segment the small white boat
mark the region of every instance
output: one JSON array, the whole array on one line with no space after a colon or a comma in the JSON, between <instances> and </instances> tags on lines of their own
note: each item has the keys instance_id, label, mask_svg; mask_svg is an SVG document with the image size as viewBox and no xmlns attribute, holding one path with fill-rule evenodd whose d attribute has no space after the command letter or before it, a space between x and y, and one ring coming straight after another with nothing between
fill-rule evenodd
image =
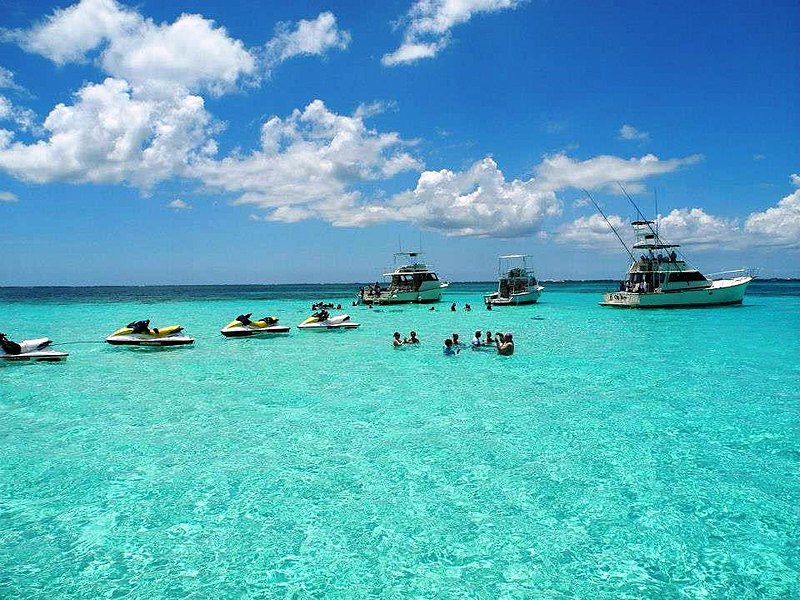
<instances>
[{"instance_id":1,"label":"small white boat","mask_svg":"<svg viewBox=\"0 0 800 600\"><path fill-rule=\"evenodd\" d=\"M18 343L12 341L7 338L6 334L0 332L0 363L33 362L62 362L68 357L68 353L55 350L49 347L53 343L51 339L47 338L40 338L28 340L24 340Z\"/></svg>"},{"instance_id":2,"label":"small white boat","mask_svg":"<svg viewBox=\"0 0 800 600\"><path fill-rule=\"evenodd\" d=\"M360 326L360 323L356 323L350 320L350 316L345 314L341 315L330 316L327 310L322 310L313 314L297 326L299 329L320 331L337 330L354 329Z\"/></svg>"},{"instance_id":3,"label":"small white boat","mask_svg":"<svg viewBox=\"0 0 800 600\"><path fill-rule=\"evenodd\" d=\"M484 296L484 303L497 306L510 305L519 305L532 304L537 302L544 288L539 284L529 263L530 255L508 255L499 257L499 267L498 290Z\"/></svg>"},{"instance_id":4,"label":"small white boat","mask_svg":"<svg viewBox=\"0 0 800 600\"><path fill-rule=\"evenodd\" d=\"M601 305L613 307L645 308L689 307L741 304L747 287L756 274L754 269L744 269L705 276L676 252L679 245L666 243L659 235L654 221L643 219L632 222L635 236L634 251L641 254L638 259L630 250L631 261L626 278L621 282L618 291L605 293Z\"/></svg>"},{"instance_id":5,"label":"small white boat","mask_svg":"<svg viewBox=\"0 0 800 600\"><path fill-rule=\"evenodd\" d=\"M423 255L419 252L396 252L394 256L395 265L392 272L384 273L384 277L389 278L389 285L384 288L377 283L373 286L368 286L359 291L359 301L366 304L390 304L439 302L442 296L442 292L449 284L439 280L438 275L421 260Z\"/></svg>"},{"instance_id":6,"label":"small white boat","mask_svg":"<svg viewBox=\"0 0 800 600\"><path fill-rule=\"evenodd\" d=\"M265 317L255 321L250 319L252 313L241 315L221 329L222 335L226 337L247 337L260 336L264 337L290 333L290 327L277 325L279 319L275 317Z\"/></svg>"},{"instance_id":7,"label":"small white boat","mask_svg":"<svg viewBox=\"0 0 800 600\"><path fill-rule=\"evenodd\" d=\"M183 329L182 325L174 325L158 328L149 328L149 320L133 322L117 330L106 338L106 342L112 345L117 345L151 347L167 347L193 344L195 339L182 333Z\"/></svg>"}]
</instances>

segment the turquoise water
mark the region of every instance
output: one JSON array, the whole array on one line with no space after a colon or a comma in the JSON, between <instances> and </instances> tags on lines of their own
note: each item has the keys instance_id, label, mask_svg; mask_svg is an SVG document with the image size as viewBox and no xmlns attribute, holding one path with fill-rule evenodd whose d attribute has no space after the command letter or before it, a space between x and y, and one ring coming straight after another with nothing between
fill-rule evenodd
<instances>
[{"instance_id":1,"label":"turquoise water","mask_svg":"<svg viewBox=\"0 0 800 600\"><path fill-rule=\"evenodd\" d=\"M0 598L792 598L798 595L800 412L800 284L753 284L742 307L652 311L617 310L596 306L608 284L550 284L538 306L484 310L479 299L487 285L455 285L433 313L425 305L369 309L349 307L353 286L36 289L0 289L0 328L15 338L49 335L72 354L65 364L0 366ZM293 326L307 316L312 300L340 301L362 328L334 333L299 332L280 339L224 339L217 330L239 313L274 314ZM150 317L154 325L180 323L198 339L194 347L141 351L96 343L122 324ZM467 350L452 358L442 356L441 339L456 330L467 343L475 328L515 332L516 354L509 358ZM420 348L392 349L390 334L414 328L424 342ZM473 312L449 312L450 301L473 303Z\"/></svg>"}]
</instances>

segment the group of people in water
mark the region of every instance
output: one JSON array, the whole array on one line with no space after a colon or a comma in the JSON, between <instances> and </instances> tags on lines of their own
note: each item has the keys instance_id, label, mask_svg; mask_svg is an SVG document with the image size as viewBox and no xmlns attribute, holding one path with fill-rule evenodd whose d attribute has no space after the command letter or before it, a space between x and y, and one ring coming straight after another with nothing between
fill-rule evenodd
<instances>
[{"instance_id":1,"label":"group of people in water","mask_svg":"<svg viewBox=\"0 0 800 600\"><path fill-rule=\"evenodd\" d=\"M513 354L514 350L513 334L509 333L498 333L494 336L491 331L487 331L484 338L480 330L476 330L475 334L470 343L471 350L480 350L490 348L496 349L498 355L509 356ZM446 356L458 355L465 346L461 341L458 333L454 333L449 337L444 340L443 354ZM420 340L415 331L410 331L409 338L402 338L401 334L397 331L393 333L392 343L395 348L405 345L412 344L419 344Z\"/></svg>"}]
</instances>

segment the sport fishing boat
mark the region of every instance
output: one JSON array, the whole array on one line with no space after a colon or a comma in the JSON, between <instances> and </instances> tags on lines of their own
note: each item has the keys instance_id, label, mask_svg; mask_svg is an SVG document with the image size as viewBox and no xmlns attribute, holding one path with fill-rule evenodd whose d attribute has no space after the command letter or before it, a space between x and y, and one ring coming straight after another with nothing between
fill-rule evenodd
<instances>
[{"instance_id":1,"label":"sport fishing boat","mask_svg":"<svg viewBox=\"0 0 800 600\"><path fill-rule=\"evenodd\" d=\"M119 345L153 347L166 347L194 344L195 339L182 333L183 329L182 325L174 325L158 328L149 328L150 320L142 320L130 323L126 326L119 329L106 338L106 342L113 345Z\"/></svg>"},{"instance_id":2,"label":"sport fishing boat","mask_svg":"<svg viewBox=\"0 0 800 600\"><path fill-rule=\"evenodd\" d=\"M618 291L605 293L602 306L638 308L685 307L741 304L748 285L756 275L756 269L747 269L704 275L677 253L679 245L665 242L659 235L654 221L642 219L632 222L635 238L632 252L628 250L631 260L626 277L620 284ZM638 259L634 254L640 254Z\"/></svg>"},{"instance_id":3,"label":"sport fishing boat","mask_svg":"<svg viewBox=\"0 0 800 600\"><path fill-rule=\"evenodd\" d=\"M351 321L349 316L345 314L332 316L324 309L314 313L296 327L303 330L325 331L332 330L337 330L354 329L360 326L360 323L356 323Z\"/></svg>"},{"instance_id":4,"label":"sport fishing boat","mask_svg":"<svg viewBox=\"0 0 800 600\"><path fill-rule=\"evenodd\" d=\"M499 267L498 288L496 292L484 295L484 303L497 306L510 305L519 305L532 304L537 302L544 288L538 283L533 270L528 263L532 257L528 255L507 255L498 257Z\"/></svg>"},{"instance_id":5,"label":"sport fishing boat","mask_svg":"<svg viewBox=\"0 0 800 600\"><path fill-rule=\"evenodd\" d=\"M373 286L369 286L359 291L359 301L368 304L387 304L440 302L442 295L442 290L448 287L448 283L440 281L436 273L427 266L422 260L423 254L418 252L396 252L394 256L394 267L392 271L383 275L390 280L387 287L381 287L378 282Z\"/></svg>"},{"instance_id":6,"label":"sport fishing boat","mask_svg":"<svg viewBox=\"0 0 800 600\"><path fill-rule=\"evenodd\" d=\"M252 313L240 315L221 329L222 335L226 337L235 337L272 336L282 334L286 334L290 332L290 327L277 325L279 318L270 316L257 320L250 320Z\"/></svg>"},{"instance_id":7,"label":"sport fishing boat","mask_svg":"<svg viewBox=\"0 0 800 600\"><path fill-rule=\"evenodd\" d=\"M62 362L68 357L68 353L55 350L49 347L53 342L48 338L40 338L28 340L24 340L18 343L8 339L5 333L0 333L0 363L31 362Z\"/></svg>"}]
</instances>

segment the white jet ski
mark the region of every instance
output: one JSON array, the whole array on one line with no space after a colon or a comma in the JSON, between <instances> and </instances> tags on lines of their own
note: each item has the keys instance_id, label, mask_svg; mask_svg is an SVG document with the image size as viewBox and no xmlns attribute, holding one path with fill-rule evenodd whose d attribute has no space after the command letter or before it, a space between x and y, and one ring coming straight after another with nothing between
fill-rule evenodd
<instances>
[{"instance_id":1,"label":"white jet ski","mask_svg":"<svg viewBox=\"0 0 800 600\"><path fill-rule=\"evenodd\" d=\"M180 325L175 325L158 328L149 328L149 320L133 322L117 330L106 338L106 342L113 345L119 345L153 347L166 347L193 344L195 339L181 333L184 328Z\"/></svg>"},{"instance_id":2,"label":"white jet ski","mask_svg":"<svg viewBox=\"0 0 800 600\"><path fill-rule=\"evenodd\" d=\"M346 314L333 316L329 315L328 311L323 309L313 314L296 327L300 329L321 331L330 330L340 330L357 328L361 324L350 321L350 317Z\"/></svg>"},{"instance_id":3,"label":"white jet ski","mask_svg":"<svg viewBox=\"0 0 800 600\"><path fill-rule=\"evenodd\" d=\"M271 336L290 333L291 328L287 326L282 326L277 324L279 319L271 316L256 320L250 320L252 313L241 315L221 329L222 336L233 337Z\"/></svg>"},{"instance_id":4,"label":"white jet ski","mask_svg":"<svg viewBox=\"0 0 800 600\"><path fill-rule=\"evenodd\" d=\"M55 350L49 347L53 342L48 338L41 338L29 340L24 340L18 343L13 342L7 338L6 334L0 332L0 363L21 362L60 362L66 360L68 353Z\"/></svg>"}]
</instances>

